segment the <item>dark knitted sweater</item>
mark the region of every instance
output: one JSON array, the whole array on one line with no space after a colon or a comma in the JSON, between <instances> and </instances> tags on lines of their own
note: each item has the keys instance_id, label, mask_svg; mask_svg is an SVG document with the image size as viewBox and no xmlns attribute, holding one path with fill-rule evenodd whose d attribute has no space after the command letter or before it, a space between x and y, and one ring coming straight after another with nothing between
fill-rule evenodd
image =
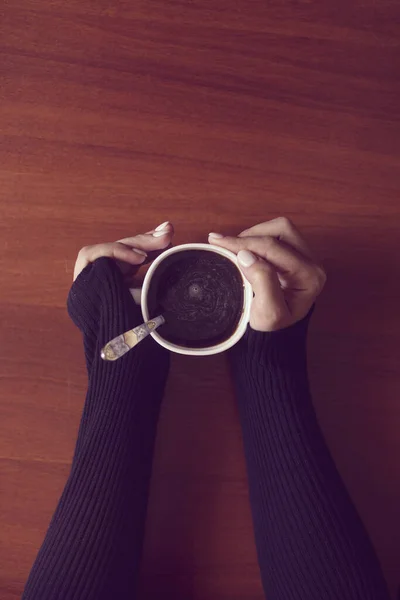
<instances>
[{"instance_id":1,"label":"dark knitted sweater","mask_svg":"<svg viewBox=\"0 0 400 600\"><path fill-rule=\"evenodd\" d=\"M134 302L115 263L103 257L85 268L73 284L68 297L69 315L82 332L88 375L88 389L69 477L25 587L23 600L116 600L136 597L135 590L142 546L153 451L158 415L169 367L169 353L149 337L115 363L104 362L100 357L100 349L107 341L141 322L141 310ZM232 369L243 432L255 535L262 580L268 600L387 600L389 596L374 550L336 469L317 422L309 391L306 362L306 335L309 317L293 326L273 333L261 333L248 329L241 341L227 353Z\"/></svg>"}]
</instances>

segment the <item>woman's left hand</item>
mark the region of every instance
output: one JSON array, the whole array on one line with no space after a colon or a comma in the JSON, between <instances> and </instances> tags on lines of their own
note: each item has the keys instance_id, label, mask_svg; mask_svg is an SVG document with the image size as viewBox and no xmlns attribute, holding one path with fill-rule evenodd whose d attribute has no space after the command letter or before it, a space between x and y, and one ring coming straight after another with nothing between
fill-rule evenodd
<instances>
[{"instance_id":1,"label":"woman's left hand","mask_svg":"<svg viewBox=\"0 0 400 600\"><path fill-rule=\"evenodd\" d=\"M114 242L97 244L83 247L79 252L75 265L73 279L74 281L85 267L99 258L103 257L107 257L115 259L126 280L129 280L137 270L139 266L145 262L151 260L156 256L157 252L163 250L170 245L174 232L173 225L169 222L165 222L154 229L142 234L121 239Z\"/></svg>"}]
</instances>

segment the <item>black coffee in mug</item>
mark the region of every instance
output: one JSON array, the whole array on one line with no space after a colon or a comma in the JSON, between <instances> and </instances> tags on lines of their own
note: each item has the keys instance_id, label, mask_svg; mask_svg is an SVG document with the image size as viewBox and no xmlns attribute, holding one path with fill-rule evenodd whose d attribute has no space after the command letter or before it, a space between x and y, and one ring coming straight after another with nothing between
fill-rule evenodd
<instances>
[{"instance_id":1,"label":"black coffee in mug","mask_svg":"<svg viewBox=\"0 0 400 600\"><path fill-rule=\"evenodd\" d=\"M163 314L165 322L158 330L159 335L171 343L190 348L201 348L216 345L228 339L236 330L243 310L244 292L243 282L240 272L231 260L215 252L204 250L187 250L171 254L161 262L152 276L147 297L147 304L150 319Z\"/></svg>"}]
</instances>

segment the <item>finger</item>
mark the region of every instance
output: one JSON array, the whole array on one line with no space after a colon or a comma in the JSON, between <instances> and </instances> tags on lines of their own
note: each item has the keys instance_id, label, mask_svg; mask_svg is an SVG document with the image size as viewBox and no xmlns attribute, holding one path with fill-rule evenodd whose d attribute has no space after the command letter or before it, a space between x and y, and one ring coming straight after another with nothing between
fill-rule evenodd
<instances>
[{"instance_id":1,"label":"finger","mask_svg":"<svg viewBox=\"0 0 400 600\"><path fill-rule=\"evenodd\" d=\"M270 236L282 241L299 251L303 255L313 260L313 255L312 251L291 220L285 217L280 217L275 219L261 223L243 231L239 235L239 237L258 236Z\"/></svg>"},{"instance_id":2,"label":"finger","mask_svg":"<svg viewBox=\"0 0 400 600\"><path fill-rule=\"evenodd\" d=\"M141 249L147 252L151 252L163 249L170 244L174 233L174 229L172 225L158 232L154 231L153 233L139 234L135 236L123 238L117 241L129 246Z\"/></svg>"},{"instance_id":3,"label":"finger","mask_svg":"<svg viewBox=\"0 0 400 600\"><path fill-rule=\"evenodd\" d=\"M265 236L263 237L235 237L225 236L222 238L210 238L211 243L228 249L237 254L241 250L248 250L265 259L275 267L281 274L299 277L306 277L312 274L313 268L312 263L297 251L272 237Z\"/></svg>"},{"instance_id":4,"label":"finger","mask_svg":"<svg viewBox=\"0 0 400 600\"><path fill-rule=\"evenodd\" d=\"M246 249L263 258L277 269L278 273L278 277L281 282L282 287L289 288L294 292L304 292L303 296L312 298L316 298L322 290L325 284L326 278L325 272L321 266L314 263L294 249L288 246L283 242L279 241L272 237L249 237L239 238L226 236L220 239L216 239L212 238L212 243L226 248L237 254L241 250Z\"/></svg>"},{"instance_id":5,"label":"finger","mask_svg":"<svg viewBox=\"0 0 400 600\"><path fill-rule=\"evenodd\" d=\"M171 222L169 221L165 221L153 229L146 232L144 233L148 234L152 234L156 232L163 231L167 229L172 229L173 231L173 226Z\"/></svg>"},{"instance_id":6,"label":"finger","mask_svg":"<svg viewBox=\"0 0 400 600\"><path fill-rule=\"evenodd\" d=\"M115 242L111 243L104 243L85 247L80 250L74 269L74 281L81 271L89 264L102 257L108 257L133 265L137 266L143 263L146 258L146 254L143 250L127 246L119 242Z\"/></svg>"},{"instance_id":7,"label":"finger","mask_svg":"<svg viewBox=\"0 0 400 600\"><path fill-rule=\"evenodd\" d=\"M247 250L241 250L238 254L238 264L245 276L252 285L254 296L251 307L250 322L250 326L254 329L260 331L272 331L286 326L290 321L291 315L285 300L279 281L276 270L270 265Z\"/></svg>"}]
</instances>

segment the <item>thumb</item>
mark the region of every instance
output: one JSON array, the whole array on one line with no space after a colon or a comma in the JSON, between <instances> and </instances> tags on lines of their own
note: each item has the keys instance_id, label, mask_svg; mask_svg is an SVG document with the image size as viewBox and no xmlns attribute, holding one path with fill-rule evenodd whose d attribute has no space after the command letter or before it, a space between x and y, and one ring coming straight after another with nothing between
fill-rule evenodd
<instances>
[{"instance_id":1,"label":"thumb","mask_svg":"<svg viewBox=\"0 0 400 600\"><path fill-rule=\"evenodd\" d=\"M286 303L283 292L278 277L277 271L269 263L247 250L240 250L237 255L239 266L246 278L252 285L254 296L252 303L250 317L250 326L254 329L260 331L271 331L279 329L289 324L290 318L290 312Z\"/></svg>"}]
</instances>

